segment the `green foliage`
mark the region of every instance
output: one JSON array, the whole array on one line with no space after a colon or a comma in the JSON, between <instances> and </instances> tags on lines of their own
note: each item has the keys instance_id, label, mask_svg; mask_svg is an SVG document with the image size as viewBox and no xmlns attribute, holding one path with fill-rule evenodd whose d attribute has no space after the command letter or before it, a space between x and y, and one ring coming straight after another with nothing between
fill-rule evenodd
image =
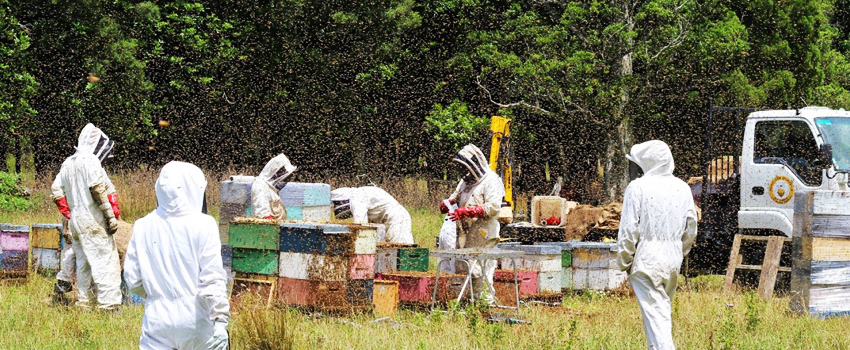
<instances>
[{"instance_id":1,"label":"green foliage","mask_svg":"<svg viewBox=\"0 0 850 350\"><path fill-rule=\"evenodd\" d=\"M11 151L9 132L33 140L38 165L55 165L72 151L72 136L87 122L95 122L117 142L118 161L133 165L180 159L215 167L257 165L282 150L302 164L304 173L377 173L388 175L439 177L458 145L483 140L486 118L475 116L506 115L514 121L514 153L524 174L544 174L546 164L557 174L581 184L596 178L596 165L619 157L608 152L613 143L655 138L670 141L676 152L678 176L694 175L700 168L705 105L710 98L717 104L769 108L809 105L850 108L850 8L848 0L733 1L729 0L562 1L386 0L367 2L327 2L307 0L257 1L0 0L0 120L4 151ZM542 176L531 175L517 182L519 192L543 189Z\"/></svg>"},{"instance_id":2,"label":"green foliage","mask_svg":"<svg viewBox=\"0 0 850 350\"><path fill-rule=\"evenodd\" d=\"M467 104L463 103L456 99L450 105L444 106L436 102L432 111L426 118L426 128L430 131L434 133L434 139L446 142L451 145L451 149L458 149L471 142L479 139L483 136L488 124L488 118L480 116L476 116L471 113Z\"/></svg>"},{"instance_id":3,"label":"green foliage","mask_svg":"<svg viewBox=\"0 0 850 350\"><path fill-rule=\"evenodd\" d=\"M32 202L28 199L28 195L21 185L19 179L16 175L5 172L0 172L0 210L9 211L26 211L32 207Z\"/></svg>"},{"instance_id":4,"label":"green foliage","mask_svg":"<svg viewBox=\"0 0 850 350\"><path fill-rule=\"evenodd\" d=\"M31 99L37 93L38 83L28 68L28 58L27 53L32 43L30 36L31 25L21 23L10 9L9 0L0 0L0 130L11 133L19 131L24 123L31 117L35 115L36 111L31 104ZM8 140L0 140L0 147Z\"/></svg>"},{"instance_id":5,"label":"green foliage","mask_svg":"<svg viewBox=\"0 0 850 350\"><path fill-rule=\"evenodd\" d=\"M748 332L753 332L757 329L761 322L760 314L764 312L764 305L759 298L757 294L753 292L749 292L745 297L746 315L746 328Z\"/></svg>"}]
</instances>

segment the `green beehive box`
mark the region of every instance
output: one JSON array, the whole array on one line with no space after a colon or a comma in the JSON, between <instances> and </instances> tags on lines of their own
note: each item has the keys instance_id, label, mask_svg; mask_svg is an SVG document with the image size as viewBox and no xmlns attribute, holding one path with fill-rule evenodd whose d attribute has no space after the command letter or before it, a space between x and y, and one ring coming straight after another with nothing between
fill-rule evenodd
<instances>
[{"instance_id":1,"label":"green beehive box","mask_svg":"<svg viewBox=\"0 0 850 350\"><path fill-rule=\"evenodd\" d=\"M239 248L233 248L233 270L238 272L267 275L278 275L279 253L277 250L262 250Z\"/></svg>"},{"instance_id":2,"label":"green beehive box","mask_svg":"<svg viewBox=\"0 0 850 350\"><path fill-rule=\"evenodd\" d=\"M571 251L567 250L563 250L562 253L562 267L565 268L570 268L572 265L572 256Z\"/></svg>"},{"instance_id":3,"label":"green beehive box","mask_svg":"<svg viewBox=\"0 0 850 350\"><path fill-rule=\"evenodd\" d=\"M246 248L264 250L278 250L280 243L280 225L241 223L230 223L229 234L229 245L235 248Z\"/></svg>"},{"instance_id":4,"label":"green beehive box","mask_svg":"<svg viewBox=\"0 0 850 350\"><path fill-rule=\"evenodd\" d=\"M397 269L400 271L416 271L427 272L429 265L429 250L426 248L400 248L398 251L398 265Z\"/></svg>"}]
</instances>

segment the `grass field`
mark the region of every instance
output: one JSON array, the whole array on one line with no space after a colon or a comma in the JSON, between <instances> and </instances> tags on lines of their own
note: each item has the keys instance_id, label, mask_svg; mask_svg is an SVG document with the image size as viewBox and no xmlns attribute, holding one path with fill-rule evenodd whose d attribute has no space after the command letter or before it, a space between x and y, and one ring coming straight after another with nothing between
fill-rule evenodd
<instances>
[{"instance_id":1,"label":"grass field","mask_svg":"<svg viewBox=\"0 0 850 350\"><path fill-rule=\"evenodd\" d=\"M565 296L562 305L555 307L533 305L522 310L522 317L532 324L514 325L487 323L480 310L469 307L451 308L445 312L401 310L396 320L375 322L368 314L345 319L312 316L290 309L278 307L267 309L249 306L235 311L231 330L233 349L300 349L307 348L352 349L642 349L645 344L638 307L632 296L595 293L580 293ZM718 276L702 276L682 285L674 301L674 337L679 349L850 349L850 318L822 319L793 315L788 308L788 298L782 296L764 302L748 292L724 292L721 287L722 279ZM33 274L29 282L19 285L0 285L0 349L137 349L143 310L137 306L126 306L117 314L51 306L48 301L54 281L52 277ZM126 173L114 178L126 220L131 222L153 209L153 175L149 173ZM27 224L57 221L56 210L47 198L46 186L42 180L35 188L35 207L26 213L0 213L0 222ZM411 210L416 240L425 247L433 247L442 218L430 208ZM418 207L425 199L401 195L402 202ZM213 213L217 213L217 203L212 203Z\"/></svg>"}]
</instances>

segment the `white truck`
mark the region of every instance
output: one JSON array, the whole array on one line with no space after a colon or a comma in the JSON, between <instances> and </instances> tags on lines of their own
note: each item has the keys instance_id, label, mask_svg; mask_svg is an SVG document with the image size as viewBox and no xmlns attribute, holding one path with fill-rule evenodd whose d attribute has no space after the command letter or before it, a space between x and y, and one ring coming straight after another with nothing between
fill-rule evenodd
<instances>
[{"instance_id":1,"label":"white truck","mask_svg":"<svg viewBox=\"0 0 850 350\"><path fill-rule=\"evenodd\" d=\"M793 231L795 193L808 190L848 191L847 185L850 168L850 112L820 107L812 107L784 110L759 110L713 106L709 107L702 181L689 181L702 214L698 237L690 259L690 267L717 272L725 270L734 234L791 236ZM784 254L785 265L789 263L790 254ZM747 115L742 129L741 118Z\"/></svg>"}]
</instances>

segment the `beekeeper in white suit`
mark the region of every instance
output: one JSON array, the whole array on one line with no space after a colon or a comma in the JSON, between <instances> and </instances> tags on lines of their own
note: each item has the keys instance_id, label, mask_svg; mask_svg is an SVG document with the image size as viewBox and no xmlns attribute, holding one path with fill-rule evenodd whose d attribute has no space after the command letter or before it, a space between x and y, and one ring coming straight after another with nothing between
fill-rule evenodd
<instances>
[{"instance_id":1,"label":"beekeeper in white suit","mask_svg":"<svg viewBox=\"0 0 850 350\"><path fill-rule=\"evenodd\" d=\"M100 163L112 157L112 148L114 143L102 131L91 124L87 124L81 131L75 153L64 162L51 188L51 194L60 211L69 221L69 228L73 243L73 250L76 261L77 285L78 289L77 306L90 307L92 294L96 291L97 307L104 309L113 309L121 304L121 295L120 291L121 277L118 251L112 235L118 230L118 207L114 187ZM71 277L62 275L59 280L67 283L57 283L57 293L71 291L67 282ZM71 261L66 254L62 260Z\"/></svg>"},{"instance_id":2,"label":"beekeeper in white suit","mask_svg":"<svg viewBox=\"0 0 850 350\"><path fill-rule=\"evenodd\" d=\"M173 161L164 166L156 183L155 189L158 206L153 212L135 222L124 264L124 277L130 293L145 298L140 349L226 349L229 339L227 328L230 319L229 302L226 293L226 277L222 261L218 225L213 217L205 214L204 195L207 184L204 175L200 169L192 164Z\"/></svg>"},{"instance_id":3,"label":"beekeeper in white suit","mask_svg":"<svg viewBox=\"0 0 850 350\"><path fill-rule=\"evenodd\" d=\"M626 157L629 161L631 183L626 187L618 238L618 263L621 269L629 272L629 278L636 295L642 315L649 349L675 349L672 334L672 300L677 287L680 265L691 248L697 233L697 214L689 186L683 181L673 176L674 163L670 149L663 141L653 140L633 146Z\"/></svg>"},{"instance_id":4,"label":"beekeeper in white suit","mask_svg":"<svg viewBox=\"0 0 850 350\"><path fill-rule=\"evenodd\" d=\"M286 210L280 197L280 192L297 169L284 154L279 154L270 160L265 166L261 172L253 181L251 191L252 213L252 217L281 220L286 219Z\"/></svg>"},{"instance_id":5,"label":"beekeeper in white suit","mask_svg":"<svg viewBox=\"0 0 850 350\"><path fill-rule=\"evenodd\" d=\"M355 223L373 223L386 225L385 235L377 237L377 242L386 242L410 244L414 243L412 231L412 220L407 210L386 191L375 186L367 186L356 188L339 188L331 191L331 199L334 205L335 217L341 219L352 217Z\"/></svg>"},{"instance_id":6,"label":"beekeeper in white suit","mask_svg":"<svg viewBox=\"0 0 850 350\"><path fill-rule=\"evenodd\" d=\"M502 182L498 175L489 168L487 161L480 149L474 145L468 144L452 160L466 173L454 192L448 199L451 204L456 204L458 208L452 211L441 201L440 208L443 213L448 214L450 219L457 223L457 237L456 244L458 248L492 248L498 244L500 226L498 220L498 216L505 194ZM495 290L493 286L493 279L496 266L496 260L487 260L482 266L476 262L472 263L473 284L474 292L481 295L484 301L494 303ZM463 263L459 267L466 267Z\"/></svg>"}]
</instances>

